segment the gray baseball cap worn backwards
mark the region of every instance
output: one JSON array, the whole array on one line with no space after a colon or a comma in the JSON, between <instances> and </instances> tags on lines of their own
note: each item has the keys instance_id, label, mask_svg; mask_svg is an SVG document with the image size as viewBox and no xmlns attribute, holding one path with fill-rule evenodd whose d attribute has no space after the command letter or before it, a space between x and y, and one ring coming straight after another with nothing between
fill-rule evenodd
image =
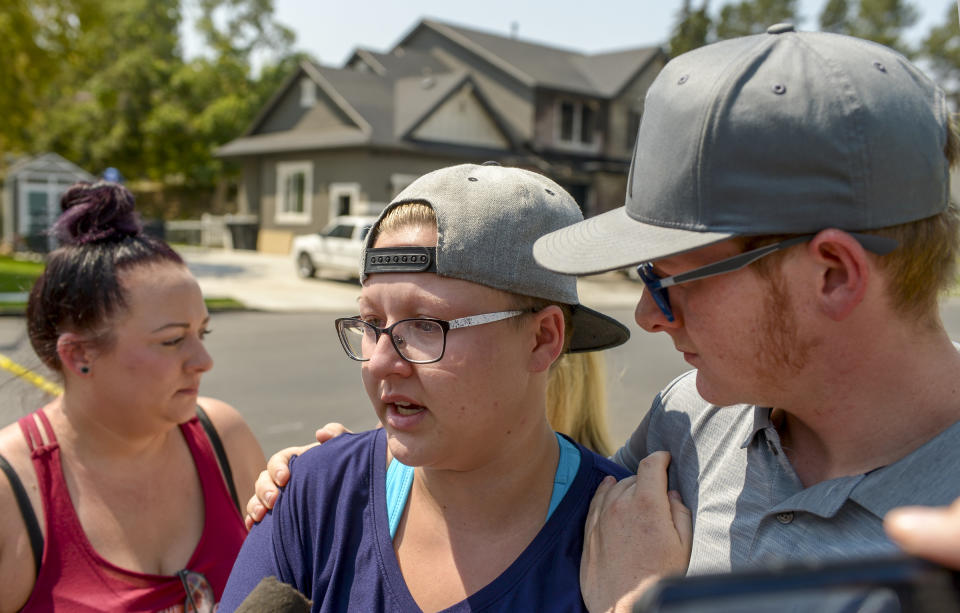
<instances>
[{"instance_id":1,"label":"gray baseball cap worn backwards","mask_svg":"<svg viewBox=\"0 0 960 613\"><path fill-rule=\"evenodd\" d=\"M550 269L569 274L591 274L664 258L742 235L813 233L828 228L856 231L880 228L928 218L946 209L949 196L949 167L944 153L948 128L948 113L943 92L914 65L887 47L857 38L828 33L795 31L790 24L778 24L762 34L723 41L683 54L668 63L649 88L630 171L625 206L542 237L533 248L536 261Z\"/></svg>"},{"instance_id":2,"label":"gray baseball cap worn backwards","mask_svg":"<svg viewBox=\"0 0 960 613\"><path fill-rule=\"evenodd\" d=\"M369 232L362 256L361 283L365 283L368 275L389 272L432 272L442 276L456 278L517 294L540 298L573 306L571 352L599 350L617 346L629 339L629 331L616 320L579 304L576 278L549 271L537 265L533 258L533 243L542 234L582 221L582 215L574 199L552 180L531 171L488 164L482 165L464 164L437 170L420 177L400 193L382 212L374 228L390 210L402 204L414 202L427 203L434 211L437 219L438 243L436 247L373 248L374 232Z\"/></svg>"}]
</instances>

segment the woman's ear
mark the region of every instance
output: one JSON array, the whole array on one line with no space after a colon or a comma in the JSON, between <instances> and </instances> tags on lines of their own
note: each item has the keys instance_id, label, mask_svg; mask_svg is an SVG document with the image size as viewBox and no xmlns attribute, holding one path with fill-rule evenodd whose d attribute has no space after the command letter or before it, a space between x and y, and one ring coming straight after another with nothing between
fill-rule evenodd
<instances>
[{"instance_id":1,"label":"woman's ear","mask_svg":"<svg viewBox=\"0 0 960 613\"><path fill-rule=\"evenodd\" d=\"M823 313L835 321L840 321L848 317L864 298L870 281L871 267L868 254L859 242L846 232L834 229L828 229L819 233L809 244L809 252L820 266L820 276L817 286L817 299Z\"/></svg>"},{"instance_id":2,"label":"woman's ear","mask_svg":"<svg viewBox=\"0 0 960 613\"><path fill-rule=\"evenodd\" d=\"M543 372L549 369L563 351L565 327L563 311L559 306L550 305L532 314L535 330L535 343L531 353L530 366L531 372Z\"/></svg>"},{"instance_id":3,"label":"woman's ear","mask_svg":"<svg viewBox=\"0 0 960 613\"><path fill-rule=\"evenodd\" d=\"M78 376L85 377L90 374L94 357L91 344L87 338L72 332L66 332L59 336L57 342L57 351L64 373L69 371Z\"/></svg>"}]
</instances>

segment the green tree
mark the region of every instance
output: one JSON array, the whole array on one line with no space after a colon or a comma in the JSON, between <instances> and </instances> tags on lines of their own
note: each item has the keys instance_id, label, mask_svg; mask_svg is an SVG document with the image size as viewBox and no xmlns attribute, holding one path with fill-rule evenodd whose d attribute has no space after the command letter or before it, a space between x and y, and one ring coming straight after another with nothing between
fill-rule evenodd
<instances>
[{"instance_id":1,"label":"green tree","mask_svg":"<svg viewBox=\"0 0 960 613\"><path fill-rule=\"evenodd\" d=\"M779 22L788 22L797 23L798 19L796 0L744 0L740 2L725 5L721 10L715 33L719 39L724 39L764 32L769 26Z\"/></svg>"},{"instance_id":2,"label":"green tree","mask_svg":"<svg viewBox=\"0 0 960 613\"><path fill-rule=\"evenodd\" d=\"M17 10L0 13L0 36L18 31L17 45L0 46L0 61L17 68L13 80L0 70L0 108L9 119L0 123L0 148L27 153L54 150L94 173L114 165L130 180L144 179L187 186L212 186L224 169L212 155L215 148L239 134L301 56L290 54L293 33L272 21L273 0L198 0L202 14L197 25L208 48L201 57L185 62L180 48L181 0L12 0ZM257 75L252 68L255 58L267 62ZM24 87L4 87L8 81Z\"/></svg>"},{"instance_id":3,"label":"green tree","mask_svg":"<svg viewBox=\"0 0 960 613\"><path fill-rule=\"evenodd\" d=\"M709 0L704 0L699 9L692 9L690 0L684 0L683 6L679 12L676 24L668 44L670 55L674 57L681 54L709 43L711 37L713 24L708 12Z\"/></svg>"},{"instance_id":4,"label":"green tree","mask_svg":"<svg viewBox=\"0 0 960 613\"><path fill-rule=\"evenodd\" d=\"M0 153L17 153L31 150L31 127L41 115L49 100L62 94L62 82L65 75L74 75L85 67L83 33L86 28L101 27L106 19L98 0L6 0L0 14L0 64L0 114L4 119L0 123Z\"/></svg>"},{"instance_id":5,"label":"green tree","mask_svg":"<svg viewBox=\"0 0 960 613\"><path fill-rule=\"evenodd\" d=\"M824 30L856 36L874 41L896 49L908 56L913 55L914 51L902 38L905 31L917 22L919 15L917 9L909 0L861 0L853 6L846 0L830 0L825 6L819 17L820 28Z\"/></svg>"},{"instance_id":6,"label":"green tree","mask_svg":"<svg viewBox=\"0 0 960 613\"><path fill-rule=\"evenodd\" d=\"M196 25L207 45L219 59L230 56L240 57L248 61L253 53L264 49L273 51L278 56L284 56L295 38L292 31L273 20L273 0L199 0L202 14Z\"/></svg>"},{"instance_id":7,"label":"green tree","mask_svg":"<svg viewBox=\"0 0 960 613\"><path fill-rule=\"evenodd\" d=\"M242 134L259 110L305 56L301 54L289 54L275 63L263 67L256 78L252 77L248 66L235 58L198 58L184 65L172 76L168 95L156 105L146 121L146 149L150 156L148 162L154 174L171 182L182 182L197 185L212 185L224 174L223 162L212 155L215 148Z\"/></svg>"},{"instance_id":8,"label":"green tree","mask_svg":"<svg viewBox=\"0 0 960 613\"><path fill-rule=\"evenodd\" d=\"M946 8L944 21L939 25L932 28L922 43L921 52L935 79L947 92L951 107L954 112L960 111L960 25L958 25L958 10L956 4L951 1Z\"/></svg>"},{"instance_id":9,"label":"green tree","mask_svg":"<svg viewBox=\"0 0 960 613\"><path fill-rule=\"evenodd\" d=\"M180 64L179 37L180 14L178 0L110 0L101 3L105 19L103 23L84 28L74 47L80 59L76 70L58 79L55 93L33 127L33 142L35 150L54 150L93 172L115 165L128 178L149 176L144 148L144 123L158 99L162 97L170 77Z\"/></svg>"},{"instance_id":10,"label":"green tree","mask_svg":"<svg viewBox=\"0 0 960 613\"><path fill-rule=\"evenodd\" d=\"M224 172L223 163L211 155L216 147L240 135L263 104L304 56L290 53L294 33L272 20L273 0L200 0L202 14L196 23L210 53L181 65L171 76L166 95L156 103L146 120L146 149L152 178L198 185L212 185ZM265 52L271 55L270 61L254 76L252 68L254 57Z\"/></svg>"},{"instance_id":11,"label":"green tree","mask_svg":"<svg viewBox=\"0 0 960 613\"><path fill-rule=\"evenodd\" d=\"M852 18L849 0L828 0L823 9L819 17L819 26L822 31L838 33L845 33L850 31L852 26Z\"/></svg>"}]
</instances>

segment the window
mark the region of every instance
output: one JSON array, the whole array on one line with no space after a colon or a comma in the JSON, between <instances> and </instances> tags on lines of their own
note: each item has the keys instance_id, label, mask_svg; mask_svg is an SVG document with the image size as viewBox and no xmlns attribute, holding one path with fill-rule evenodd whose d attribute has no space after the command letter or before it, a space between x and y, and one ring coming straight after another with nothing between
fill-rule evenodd
<instances>
[{"instance_id":1,"label":"window","mask_svg":"<svg viewBox=\"0 0 960 613\"><path fill-rule=\"evenodd\" d=\"M277 205L275 217L277 223L308 224L312 218L312 164L308 162L286 162L277 164Z\"/></svg>"},{"instance_id":2,"label":"window","mask_svg":"<svg viewBox=\"0 0 960 613\"><path fill-rule=\"evenodd\" d=\"M359 203L360 187L358 183L331 183L329 187L329 217L331 220L337 216L350 215L355 213L356 208Z\"/></svg>"},{"instance_id":3,"label":"window","mask_svg":"<svg viewBox=\"0 0 960 613\"><path fill-rule=\"evenodd\" d=\"M308 77L303 77L300 81L300 106L303 108L312 108L316 103L316 86L312 79Z\"/></svg>"},{"instance_id":4,"label":"window","mask_svg":"<svg viewBox=\"0 0 960 613\"><path fill-rule=\"evenodd\" d=\"M559 141L566 144L589 145L594 144L596 129L596 122L597 112L594 104L587 102L577 102L565 100L559 102L558 115Z\"/></svg>"},{"instance_id":5,"label":"window","mask_svg":"<svg viewBox=\"0 0 960 613\"><path fill-rule=\"evenodd\" d=\"M337 224L328 234L328 236L332 237L350 239L353 233L353 226L345 224Z\"/></svg>"},{"instance_id":6,"label":"window","mask_svg":"<svg viewBox=\"0 0 960 613\"><path fill-rule=\"evenodd\" d=\"M574 140L575 118L576 107L573 103L567 102L562 102L560 108L561 112L560 121L560 140L569 142Z\"/></svg>"}]
</instances>

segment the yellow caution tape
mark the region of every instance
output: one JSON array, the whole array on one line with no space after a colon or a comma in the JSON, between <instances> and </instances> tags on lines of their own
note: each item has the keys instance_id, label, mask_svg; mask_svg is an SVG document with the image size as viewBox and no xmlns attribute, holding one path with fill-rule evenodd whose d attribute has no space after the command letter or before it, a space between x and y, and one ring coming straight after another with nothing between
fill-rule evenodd
<instances>
[{"instance_id":1,"label":"yellow caution tape","mask_svg":"<svg viewBox=\"0 0 960 613\"><path fill-rule=\"evenodd\" d=\"M64 392L61 386L46 379L40 375L24 367L2 354L0 354L0 368L8 371L17 376L22 378L51 395L56 396L60 395Z\"/></svg>"}]
</instances>

